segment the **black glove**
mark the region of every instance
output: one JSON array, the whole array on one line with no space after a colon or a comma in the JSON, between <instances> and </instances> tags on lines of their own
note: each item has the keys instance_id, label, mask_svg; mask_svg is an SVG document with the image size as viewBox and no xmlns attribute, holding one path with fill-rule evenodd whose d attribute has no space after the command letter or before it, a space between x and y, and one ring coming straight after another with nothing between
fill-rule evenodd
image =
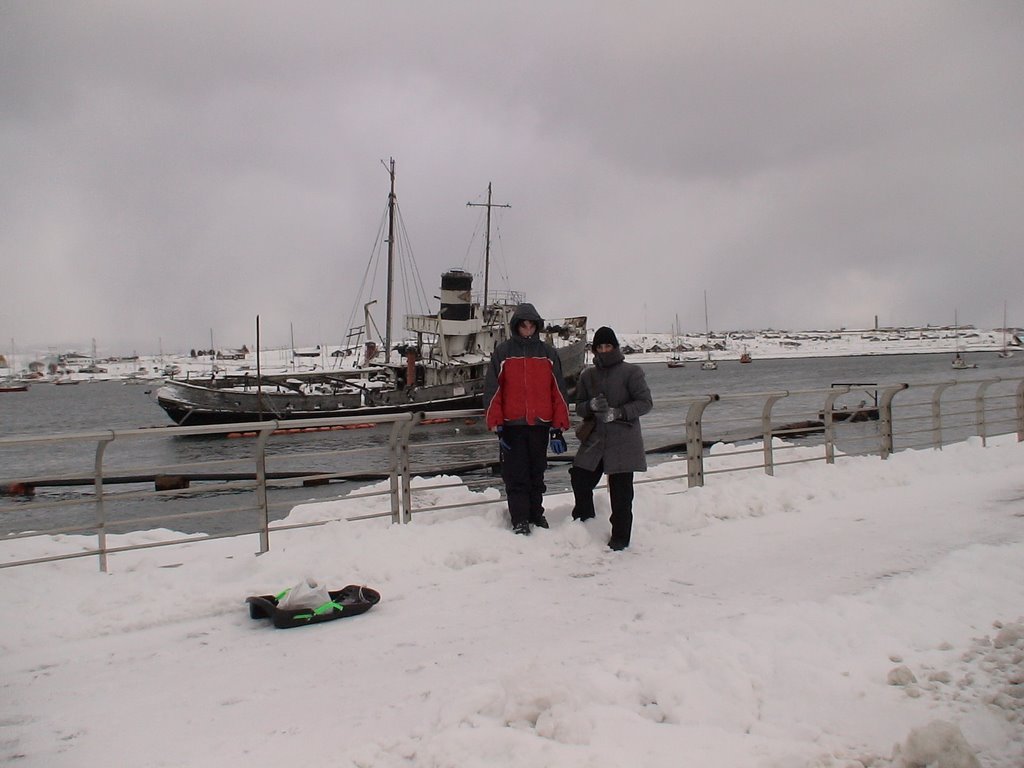
<instances>
[{"instance_id":1,"label":"black glove","mask_svg":"<svg viewBox=\"0 0 1024 768\"><path fill-rule=\"evenodd\" d=\"M503 436L503 427L499 425L496 429L496 433L498 437L498 440L500 448L505 451L510 452L512 451L512 446L507 442Z\"/></svg>"},{"instance_id":2,"label":"black glove","mask_svg":"<svg viewBox=\"0 0 1024 768\"><path fill-rule=\"evenodd\" d=\"M550 448L557 456L567 451L567 444L561 430L555 429L550 430Z\"/></svg>"},{"instance_id":3,"label":"black glove","mask_svg":"<svg viewBox=\"0 0 1024 768\"><path fill-rule=\"evenodd\" d=\"M590 409L596 413L601 413L607 411L609 407L608 402L604 394L598 394L598 395L590 399L589 403Z\"/></svg>"},{"instance_id":4,"label":"black glove","mask_svg":"<svg viewBox=\"0 0 1024 768\"><path fill-rule=\"evenodd\" d=\"M601 418L606 424L622 418L623 414L622 409L618 408L611 408L601 414Z\"/></svg>"}]
</instances>

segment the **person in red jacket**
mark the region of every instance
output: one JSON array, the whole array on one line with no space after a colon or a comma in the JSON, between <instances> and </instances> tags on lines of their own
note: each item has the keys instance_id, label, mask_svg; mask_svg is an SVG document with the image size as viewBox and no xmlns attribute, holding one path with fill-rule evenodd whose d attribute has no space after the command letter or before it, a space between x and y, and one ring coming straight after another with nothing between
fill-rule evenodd
<instances>
[{"instance_id":1,"label":"person in red jacket","mask_svg":"<svg viewBox=\"0 0 1024 768\"><path fill-rule=\"evenodd\" d=\"M511 336L494 350L485 380L484 399L487 427L496 431L499 441L502 473L512 528L516 534L530 535L531 526L549 528L543 506L548 444L555 453L565 452L566 445L562 432L570 426L567 392L558 355L540 336L544 323L532 304L525 303L518 306L510 321Z\"/></svg>"}]
</instances>

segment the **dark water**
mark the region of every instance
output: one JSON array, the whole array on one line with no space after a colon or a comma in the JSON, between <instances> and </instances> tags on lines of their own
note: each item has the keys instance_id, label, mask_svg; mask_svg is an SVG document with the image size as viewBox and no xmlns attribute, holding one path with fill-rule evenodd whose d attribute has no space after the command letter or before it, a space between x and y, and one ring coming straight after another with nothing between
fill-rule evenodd
<instances>
[{"instance_id":1,"label":"dark water","mask_svg":"<svg viewBox=\"0 0 1024 768\"><path fill-rule=\"evenodd\" d=\"M749 365L724 360L717 371L701 371L697 362L672 370L662 363L643 366L657 406L643 421L648 448L682 442L685 407L668 403L671 398L715 393L726 397L705 411L705 439L754 432L765 399L731 399L737 393L824 389L837 382L917 383L1024 376L1024 354L1003 361L993 353L970 353L965 358L981 366L976 370L952 371L949 354L934 354L758 360ZM0 437L39 435L116 429L154 428L154 439L113 441L104 453L104 474L130 474L156 466L172 468L198 461L217 463L201 471L253 472L253 438L158 436L161 428L172 424L152 398L153 387L99 381L72 386L35 385L26 393L0 393ZM268 445L270 471L368 472L386 470L389 425L374 428L274 437ZM418 428L413 434L410 455L414 468L440 468L495 459L494 441L478 418ZM0 446L0 485L28 477L92 476L96 449L94 440L13 448ZM48 514L48 525L53 525L54 515L70 526L92 514L91 504L74 505L76 501L91 499L91 486L76 488L39 488L37 499L69 503L68 510ZM814 419L825 398L819 393L812 396L793 395L775 405L773 423ZM295 502L338 495L343 487L336 483L318 489L288 486L273 491L274 518L283 517ZM33 513L19 511L26 503L0 496L0 532L33 528ZM109 511L110 519L131 519L163 512L161 501L121 502ZM225 525L250 526L252 515L226 524L222 515L216 521L186 520L167 526L186 531L223 531ZM220 509L231 504L225 497L239 494L210 493L188 499L188 510ZM567 488L567 463L553 463L547 477L550 490ZM870 387L859 387L838 402L852 407L871 396ZM486 485L497 482L490 472L464 473L468 481ZM873 423L859 427L862 434L877 429ZM652 455L652 464L665 459ZM925 413L926 403L916 407Z\"/></svg>"}]
</instances>

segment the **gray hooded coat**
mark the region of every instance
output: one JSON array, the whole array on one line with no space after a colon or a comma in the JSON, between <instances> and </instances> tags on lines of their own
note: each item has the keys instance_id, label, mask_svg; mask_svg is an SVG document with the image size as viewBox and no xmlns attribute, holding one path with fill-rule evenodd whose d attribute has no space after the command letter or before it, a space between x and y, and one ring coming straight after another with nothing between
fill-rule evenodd
<instances>
[{"instance_id":1,"label":"gray hooded coat","mask_svg":"<svg viewBox=\"0 0 1024 768\"><path fill-rule=\"evenodd\" d=\"M653 408L652 397L643 372L639 366L625 362L618 348L610 352L595 355L595 365L583 371L576 389L576 413L585 418L597 416L596 427L579 448L573 464L593 472L603 460L603 471L607 474L643 471L647 468L641 427L639 418ZM610 407L622 409L622 419L606 423L590 409L589 400L599 394L604 394Z\"/></svg>"}]
</instances>

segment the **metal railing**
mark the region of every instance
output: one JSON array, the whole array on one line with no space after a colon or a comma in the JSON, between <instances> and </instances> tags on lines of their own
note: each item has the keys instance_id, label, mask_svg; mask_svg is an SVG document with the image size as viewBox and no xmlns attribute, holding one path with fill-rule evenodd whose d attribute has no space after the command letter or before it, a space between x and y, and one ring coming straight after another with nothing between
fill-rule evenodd
<instances>
[{"instance_id":1,"label":"metal railing","mask_svg":"<svg viewBox=\"0 0 1024 768\"><path fill-rule=\"evenodd\" d=\"M94 556L106 572L109 554L249 535L259 537L258 553L269 552L272 534L348 521L384 518L401 525L419 514L504 504L500 482L493 476L497 460L493 437L484 429L480 410L380 415L370 424L356 417L151 429L117 430L0 438L0 523L3 543L40 540L40 549L66 535L95 536L96 546L10 557L0 561L0 568ZM876 454L885 459L895 451L910 448L937 448L975 436L985 443L990 436L1013 433L1024 441L1024 378L991 378L908 384L844 384L822 389L663 397L643 422L652 463L686 455L679 472L637 478L637 484L686 479L687 488L703 486L710 475L758 469L771 476L782 466L813 461L833 463L841 456ZM430 482L429 490L491 488L495 491L447 503L418 505L414 476L457 474L455 480ZM175 527L143 543L121 541L121 535L162 525ZM787 452L807 445L821 450L791 458ZM295 515L295 510L313 501L309 514ZM729 448L710 450L711 444L724 444Z\"/></svg>"}]
</instances>

